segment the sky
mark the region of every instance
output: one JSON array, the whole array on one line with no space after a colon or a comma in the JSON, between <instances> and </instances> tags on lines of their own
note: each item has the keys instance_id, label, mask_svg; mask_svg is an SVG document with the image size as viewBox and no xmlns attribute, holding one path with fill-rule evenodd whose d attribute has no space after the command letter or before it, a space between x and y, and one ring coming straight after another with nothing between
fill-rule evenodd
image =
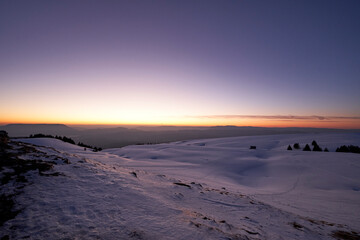
<instances>
[{"instance_id":1,"label":"sky","mask_svg":"<svg viewBox=\"0 0 360 240\"><path fill-rule=\"evenodd\" d=\"M207 125L328 127L335 128L360 128L360 0L315 0L293 1L284 0L192 1L137 1L93 0L31 1L1 0L0 5L0 124L15 123L115 124L184 125Z\"/></svg>"}]
</instances>

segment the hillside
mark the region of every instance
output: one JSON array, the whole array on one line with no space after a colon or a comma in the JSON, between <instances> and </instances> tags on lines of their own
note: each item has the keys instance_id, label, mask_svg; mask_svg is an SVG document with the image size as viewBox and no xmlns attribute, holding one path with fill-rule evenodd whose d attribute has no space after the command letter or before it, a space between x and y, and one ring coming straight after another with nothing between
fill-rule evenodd
<instances>
[{"instance_id":1,"label":"hillside","mask_svg":"<svg viewBox=\"0 0 360 240\"><path fill-rule=\"evenodd\" d=\"M8 133L10 137L27 137L31 134L37 134L39 133L52 135L71 136L78 134L78 131L63 124L9 124L4 126L0 126L0 130L4 130Z\"/></svg>"},{"instance_id":2,"label":"hillside","mask_svg":"<svg viewBox=\"0 0 360 240\"><path fill-rule=\"evenodd\" d=\"M360 228L359 206L360 166L360 155L351 153L286 151L287 145L298 141L302 145L316 139L320 146L328 147L331 152L339 145L346 144L360 145L360 136L356 134L298 134L290 135L242 137L186 141L155 145L132 146L95 153L55 139L21 139L10 142L10 153L25 161L37 160L53 164L50 170L29 171L23 175L30 184L22 183L22 190L14 197L16 204L15 209L21 209L19 213L0 227L0 233L13 239L27 238L34 239L56 239L73 238L96 239L333 239L358 239ZM1 188L1 194L15 192L20 183L10 181ZM2 169L1 176L12 172L8 169ZM257 150L250 150L249 145L256 145Z\"/></svg>"}]
</instances>

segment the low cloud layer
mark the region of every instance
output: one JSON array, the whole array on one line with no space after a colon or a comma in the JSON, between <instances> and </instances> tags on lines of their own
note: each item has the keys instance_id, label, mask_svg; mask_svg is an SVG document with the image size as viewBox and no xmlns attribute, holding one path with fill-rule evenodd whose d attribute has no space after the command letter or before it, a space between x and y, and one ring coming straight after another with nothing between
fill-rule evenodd
<instances>
[{"instance_id":1,"label":"low cloud layer","mask_svg":"<svg viewBox=\"0 0 360 240\"><path fill-rule=\"evenodd\" d=\"M205 115L201 116L190 116L193 118L201 118L222 119L252 119L273 120L281 121L300 120L308 120L325 121L329 121L350 120L360 120L360 117L354 116L325 116L315 115L307 116L285 115Z\"/></svg>"}]
</instances>

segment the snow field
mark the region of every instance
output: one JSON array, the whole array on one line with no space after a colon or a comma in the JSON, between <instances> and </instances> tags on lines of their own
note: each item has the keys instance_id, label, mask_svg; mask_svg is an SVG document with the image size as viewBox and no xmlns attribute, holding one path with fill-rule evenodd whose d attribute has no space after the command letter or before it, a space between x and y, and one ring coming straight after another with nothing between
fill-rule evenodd
<instances>
[{"instance_id":1,"label":"snow field","mask_svg":"<svg viewBox=\"0 0 360 240\"><path fill-rule=\"evenodd\" d=\"M58 176L46 177L34 174L30 177L34 183L26 187L23 194L17 196L17 202L25 208L17 217L5 223L0 232L16 239L27 237L31 239L241 239L329 239L334 231L360 231L360 220L357 212L360 212L360 154L286 151L287 145L298 142L303 146L315 139L321 147L328 147L330 151L341 145L347 144L360 145L360 135L321 134L313 136L305 135L281 135L198 140L155 145L130 146L118 149L109 149L96 153L53 139L22 139L18 141L39 145L35 148L44 153L39 158L46 160L50 155L69 160L69 164L54 164L54 171L62 173ZM257 145L257 150L249 150L249 145ZM21 157L30 159L34 157L30 153Z\"/></svg>"}]
</instances>

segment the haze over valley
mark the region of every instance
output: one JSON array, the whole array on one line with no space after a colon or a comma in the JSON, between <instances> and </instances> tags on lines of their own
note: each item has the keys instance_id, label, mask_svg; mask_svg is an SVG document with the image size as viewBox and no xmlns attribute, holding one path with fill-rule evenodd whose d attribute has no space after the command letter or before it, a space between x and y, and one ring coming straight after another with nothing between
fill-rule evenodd
<instances>
[{"instance_id":1,"label":"haze over valley","mask_svg":"<svg viewBox=\"0 0 360 240\"><path fill-rule=\"evenodd\" d=\"M39 134L64 136L72 138L75 141L103 148L108 148L123 147L128 145L141 144L154 144L178 141L196 139L218 138L225 137L264 135L287 134L291 134L306 133L310 134L327 133L359 133L360 130L329 129L315 128L275 128L253 127L219 126L210 127L172 126L151 126L113 127L104 128L93 126L90 129L85 126L81 127L77 126L73 127L62 124L9 124L11 125L0 126L0 130L4 130L8 132L10 137L28 137L31 135Z\"/></svg>"}]
</instances>

